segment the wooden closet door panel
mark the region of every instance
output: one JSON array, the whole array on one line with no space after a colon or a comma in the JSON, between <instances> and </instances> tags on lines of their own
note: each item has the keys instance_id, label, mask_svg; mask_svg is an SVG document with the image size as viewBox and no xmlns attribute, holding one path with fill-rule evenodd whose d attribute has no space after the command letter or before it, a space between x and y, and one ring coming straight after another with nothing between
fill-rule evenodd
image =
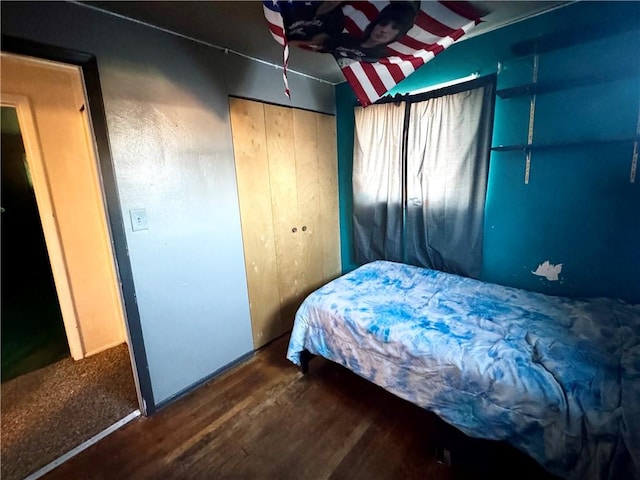
<instances>
[{"instance_id":1,"label":"wooden closet door panel","mask_svg":"<svg viewBox=\"0 0 640 480\"><path fill-rule=\"evenodd\" d=\"M244 250L254 347L258 348L279 334L280 324L280 298L277 279L276 252L272 209L264 109L262 103L230 98L230 114L241 217Z\"/></svg>"},{"instance_id":2,"label":"wooden closet door panel","mask_svg":"<svg viewBox=\"0 0 640 480\"><path fill-rule=\"evenodd\" d=\"M336 132L336 124L334 115L318 114L316 123L317 129L318 162L320 202L320 230L322 237L323 278L327 281L341 275L341 256L339 218L339 209Z\"/></svg>"},{"instance_id":3,"label":"wooden closet door panel","mask_svg":"<svg viewBox=\"0 0 640 480\"><path fill-rule=\"evenodd\" d=\"M304 296L323 284L323 253L320 220L320 187L318 179L318 151L316 127L316 121L317 113L301 110L293 110L294 126L294 148L296 160L296 172L298 195L298 207L300 218L301 227L302 248L300 254L301 278Z\"/></svg>"},{"instance_id":4,"label":"wooden closet door panel","mask_svg":"<svg viewBox=\"0 0 640 480\"><path fill-rule=\"evenodd\" d=\"M299 222L295 152L292 144L294 135L293 109L271 105L265 105L265 115L271 196L276 252L276 261L278 272L278 286L280 294L281 320L279 328L281 334L292 328L294 317L302 291L302 283L300 279L300 253L302 246L301 226Z\"/></svg>"}]
</instances>

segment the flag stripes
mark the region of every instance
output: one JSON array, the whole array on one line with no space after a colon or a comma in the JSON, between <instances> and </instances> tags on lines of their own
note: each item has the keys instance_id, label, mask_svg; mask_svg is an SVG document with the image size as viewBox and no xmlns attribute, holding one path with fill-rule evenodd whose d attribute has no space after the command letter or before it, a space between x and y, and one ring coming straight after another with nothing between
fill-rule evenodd
<instances>
[{"instance_id":1,"label":"flag stripes","mask_svg":"<svg viewBox=\"0 0 640 480\"><path fill-rule=\"evenodd\" d=\"M422 2L423 6L420 11L417 18L417 23L425 29L441 36L446 36L448 30L454 30L471 21L467 18L459 15L450 9L444 6L441 2L433 1Z\"/></svg>"},{"instance_id":2,"label":"flag stripes","mask_svg":"<svg viewBox=\"0 0 640 480\"><path fill-rule=\"evenodd\" d=\"M474 27L480 20L479 14L468 2L427 0L420 2L420 9L417 14L413 25L406 35L387 46L389 56L370 63L346 59L340 62L342 72L354 91L361 105L366 106L374 102L417 69L432 59ZM344 32L355 38L361 38L369 25L390 2L386 1L354 1L344 3L340 6L344 19ZM265 16L273 37L288 50L283 22L278 0L263 1ZM284 77L286 83L286 67L289 56L286 52Z\"/></svg>"},{"instance_id":3,"label":"flag stripes","mask_svg":"<svg viewBox=\"0 0 640 480\"><path fill-rule=\"evenodd\" d=\"M440 2L440 3L450 10L467 19L477 21L481 15L473 6L466 2L444 0Z\"/></svg>"},{"instance_id":4,"label":"flag stripes","mask_svg":"<svg viewBox=\"0 0 640 480\"><path fill-rule=\"evenodd\" d=\"M284 26L283 19L276 1L265 1L263 4L263 10L271 33L273 37L279 44L283 45L283 80L286 96L290 99L290 92L287 75L287 71L289 58L289 47L287 43Z\"/></svg>"},{"instance_id":5,"label":"flag stripes","mask_svg":"<svg viewBox=\"0 0 640 480\"><path fill-rule=\"evenodd\" d=\"M341 67L346 79L350 83L363 107L373 103L394 86L460 38L480 21L478 15L463 2L449 2L423 1L413 26L405 36L387 46L391 56L374 63L355 62L346 64ZM389 2L350 2L344 9L346 31L353 35L362 35L367 26Z\"/></svg>"},{"instance_id":6,"label":"flag stripes","mask_svg":"<svg viewBox=\"0 0 640 480\"><path fill-rule=\"evenodd\" d=\"M270 1L263 3L263 11L268 24L269 29L273 37L279 44L284 45L285 43L285 34L283 20L279 8Z\"/></svg>"}]
</instances>

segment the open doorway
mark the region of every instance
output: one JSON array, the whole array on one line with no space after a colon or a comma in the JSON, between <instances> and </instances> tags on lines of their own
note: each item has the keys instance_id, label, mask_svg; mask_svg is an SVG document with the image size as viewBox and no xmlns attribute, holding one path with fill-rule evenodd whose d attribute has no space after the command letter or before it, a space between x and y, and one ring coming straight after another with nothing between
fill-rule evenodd
<instances>
[{"instance_id":1,"label":"open doorway","mask_svg":"<svg viewBox=\"0 0 640 480\"><path fill-rule=\"evenodd\" d=\"M12 139L18 159L6 158L3 133L2 172L2 310L3 376L1 409L2 423L2 479L20 479L39 471L111 427L139 412L139 394L130 352L122 301L106 215L81 74L79 67L2 53L2 98L3 120L17 117ZM22 165L22 200L5 205L5 168L19 170L20 161ZM14 361L4 355L5 341L16 343L19 337L24 344L36 344L9 349ZM37 208L35 216L9 221L8 213L14 212L26 217L28 208ZM5 308L13 309L12 317L5 324ZM44 248L44 252L31 250L34 245ZM28 352L20 362L20 349Z\"/></svg>"},{"instance_id":2,"label":"open doorway","mask_svg":"<svg viewBox=\"0 0 640 480\"><path fill-rule=\"evenodd\" d=\"M1 255L2 262L1 275L1 375L2 383L69 357L70 353L41 224L15 108L1 106L1 161Z\"/></svg>"}]
</instances>

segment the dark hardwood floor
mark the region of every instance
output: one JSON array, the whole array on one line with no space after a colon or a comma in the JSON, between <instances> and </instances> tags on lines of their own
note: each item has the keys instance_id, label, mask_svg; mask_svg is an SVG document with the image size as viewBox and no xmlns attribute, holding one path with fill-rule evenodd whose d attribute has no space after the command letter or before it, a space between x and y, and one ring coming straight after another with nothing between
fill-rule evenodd
<instances>
[{"instance_id":1,"label":"dark hardwood floor","mask_svg":"<svg viewBox=\"0 0 640 480\"><path fill-rule=\"evenodd\" d=\"M531 459L502 443L470 439L442 422L432 414L394 396L335 364L320 358L311 361L309 374L304 376L284 358L288 338L282 337L260 351L250 360L163 409L154 416L137 419L49 473L45 479L324 479L406 479L551 478ZM438 463L436 451L444 443L454 446L451 450L452 466Z\"/></svg>"}]
</instances>

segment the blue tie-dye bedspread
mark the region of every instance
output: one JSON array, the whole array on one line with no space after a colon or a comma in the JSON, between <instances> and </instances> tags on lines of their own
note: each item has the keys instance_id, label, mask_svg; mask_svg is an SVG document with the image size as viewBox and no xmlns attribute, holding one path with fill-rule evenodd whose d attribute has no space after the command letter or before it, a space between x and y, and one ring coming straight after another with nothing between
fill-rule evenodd
<instances>
[{"instance_id":1,"label":"blue tie-dye bedspread","mask_svg":"<svg viewBox=\"0 0 640 480\"><path fill-rule=\"evenodd\" d=\"M539 461L551 473L571 479L621 479L640 478L640 306L606 298L579 300L545 295L487 283L442 272L384 261L376 261L361 267L321 287L304 301L296 316L286 358L297 364L304 349L340 364L402 398L426 408L470 436L507 441Z\"/></svg>"}]
</instances>

